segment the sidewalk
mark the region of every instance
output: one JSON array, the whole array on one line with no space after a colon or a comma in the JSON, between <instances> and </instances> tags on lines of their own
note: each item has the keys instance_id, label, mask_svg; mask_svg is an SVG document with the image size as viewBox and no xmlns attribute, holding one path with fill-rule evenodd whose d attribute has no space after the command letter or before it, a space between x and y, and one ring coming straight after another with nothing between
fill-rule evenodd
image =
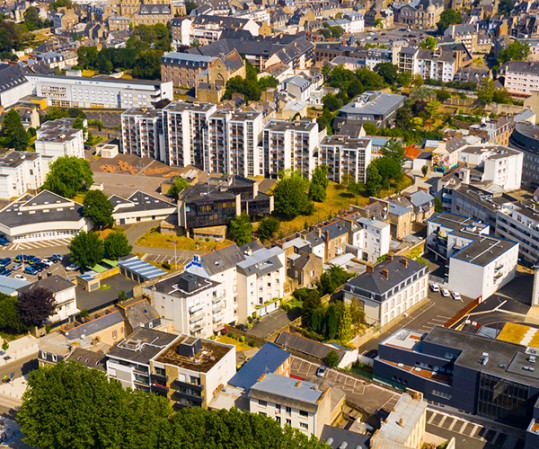
<instances>
[{"instance_id":1,"label":"sidewalk","mask_svg":"<svg viewBox=\"0 0 539 449\"><path fill-rule=\"evenodd\" d=\"M7 445L9 441L19 433L19 426L17 422L11 419L0 416L0 446Z\"/></svg>"},{"instance_id":2,"label":"sidewalk","mask_svg":"<svg viewBox=\"0 0 539 449\"><path fill-rule=\"evenodd\" d=\"M0 394L12 397L12 398L21 400L24 393L27 387L26 377L18 377L14 379L8 383L0 383Z\"/></svg>"},{"instance_id":3,"label":"sidewalk","mask_svg":"<svg viewBox=\"0 0 539 449\"><path fill-rule=\"evenodd\" d=\"M9 342L9 347L6 351L0 350L0 367L9 364L33 354L37 353L39 349L38 343L38 339L30 335L27 335L23 337L13 341Z\"/></svg>"}]
</instances>

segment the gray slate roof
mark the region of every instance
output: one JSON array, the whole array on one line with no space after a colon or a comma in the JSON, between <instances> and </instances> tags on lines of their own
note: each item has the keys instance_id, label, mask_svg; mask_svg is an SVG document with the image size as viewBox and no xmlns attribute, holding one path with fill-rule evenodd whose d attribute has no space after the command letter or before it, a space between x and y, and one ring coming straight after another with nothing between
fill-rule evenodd
<instances>
[{"instance_id":1,"label":"gray slate roof","mask_svg":"<svg viewBox=\"0 0 539 449\"><path fill-rule=\"evenodd\" d=\"M65 279L58 275L54 275L49 277L46 277L31 284L22 287L17 290L20 294L24 294L30 292L34 289L39 288L44 288L51 291L53 294L75 287L73 283Z\"/></svg>"},{"instance_id":2,"label":"gray slate roof","mask_svg":"<svg viewBox=\"0 0 539 449\"><path fill-rule=\"evenodd\" d=\"M284 331L282 331L274 342L285 349L292 349L314 357L323 360L331 350L335 351L339 357L339 361L345 356L343 351L301 336Z\"/></svg>"}]
</instances>

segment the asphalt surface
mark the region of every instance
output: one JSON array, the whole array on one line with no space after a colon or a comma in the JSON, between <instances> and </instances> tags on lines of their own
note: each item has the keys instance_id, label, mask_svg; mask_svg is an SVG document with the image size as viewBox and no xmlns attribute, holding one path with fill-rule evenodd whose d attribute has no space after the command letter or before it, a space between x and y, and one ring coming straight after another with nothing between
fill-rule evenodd
<instances>
[{"instance_id":1,"label":"asphalt surface","mask_svg":"<svg viewBox=\"0 0 539 449\"><path fill-rule=\"evenodd\" d=\"M280 309L257 321L249 331L249 333L253 335L261 338L265 338L270 336L281 329L282 329L295 319L298 318L281 309Z\"/></svg>"}]
</instances>

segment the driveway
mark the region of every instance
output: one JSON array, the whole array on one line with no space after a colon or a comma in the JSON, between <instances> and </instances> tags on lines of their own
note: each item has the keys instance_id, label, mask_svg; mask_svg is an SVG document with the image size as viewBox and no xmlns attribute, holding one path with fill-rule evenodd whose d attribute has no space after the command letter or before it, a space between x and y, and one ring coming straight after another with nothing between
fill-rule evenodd
<instances>
[{"instance_id":1,"label":"driveway","mask_svg":"<svg viewBox=\"0 0 539 449\"><path fill-rule=\"evenodd\" d=\"M272 335L286 326L295 319L298 318L297 317L281 309L280 309L264 317L255 323L249 331L249 333L261 338L266 338Z\"/></svg>"}]
</instances>

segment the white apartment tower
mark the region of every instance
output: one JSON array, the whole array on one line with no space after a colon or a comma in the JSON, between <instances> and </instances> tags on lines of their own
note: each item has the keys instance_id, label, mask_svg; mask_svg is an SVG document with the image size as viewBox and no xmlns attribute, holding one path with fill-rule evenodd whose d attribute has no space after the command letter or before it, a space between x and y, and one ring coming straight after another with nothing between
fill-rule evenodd
<instances>
[{"instance_id":1,"label":"white apartment tower","mask_svg":"<svg viewBox=\"0 0 539 449\"><path fill-rule=\"evenodd\" d=\"M353 182L365 183L367 180L367 168L371 160L371 153L372 147L371 140L367 138L359 138L357 139L346 136L334 135L336 136L326 136L320 144L319 159L319 165L328 165L328 178L333 181L340 183L346 174L351 175Z\"/></svg>"}]
</instances>

